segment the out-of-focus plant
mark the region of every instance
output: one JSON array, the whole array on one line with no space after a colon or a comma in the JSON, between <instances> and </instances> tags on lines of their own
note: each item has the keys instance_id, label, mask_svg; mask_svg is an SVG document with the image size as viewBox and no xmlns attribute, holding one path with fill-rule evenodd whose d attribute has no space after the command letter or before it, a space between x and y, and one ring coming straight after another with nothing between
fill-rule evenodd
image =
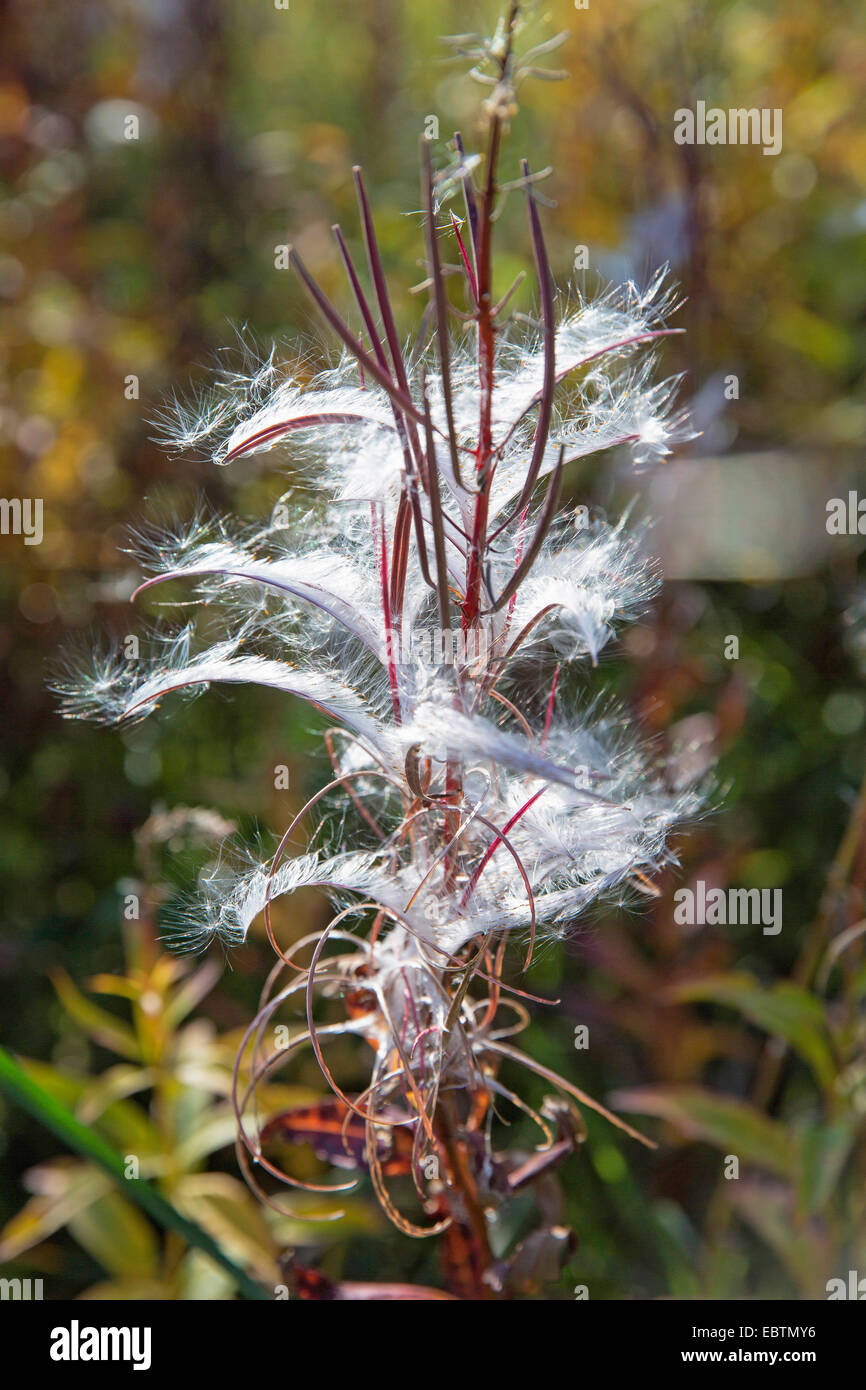
<instances>
[{"instance_id":1,"label":"out-of-focus plant","mask_svg":"<svg viewBox=\"0 0 866 1390\"><path fill-rule=\"evenodd\" d=\"M688 429L672 411L675 382L656 383L642 352L670 333L662 278L590 301L557 295L541 226L536 182L525 159L515 181L499 182L500 151L523 83L556 39L516 54L524 16L515 2L490 38L465 34L452 41L489 92L484 107L485 156L468 156L456 135L453 164L434 175L429 142L422 143L421 189L427 307L412 351L400 342L364 180L355 175L372 294L368 297L342 231L334 232L362 327L354 330L329 300L294 249L288 260L345 352L340 362L311 380L270 353L249 372L224 372L211 397L175 411L168 438L179 449L206 444L215 462L226 465L281 446L305 471L312 502L283 501L266 528L202 522L141 547L152 575L139 589L183 581L223 629L208 646L192 623L159 641L150 664L110 651L62 685L68 715L131 722L146 716L168 695L217 683L254 683L299 697L338 723L325 737L335 773L289 824L273 856L234 873L223 858L185 918L179 941L194 949L239 944L262 912L278 959L239 1051L234 1092L244 1172L266 1204L277 1205L262 1176L325 1198L355 1185L311 1183L271 1156L278 1141L307 1139L336 1166L367 1170L386 1215L408 1237L442 1235L448 1289L469 1299L534 1291L557 1272L572 1237L539 1201L541 1225L516 1249L495 1256L491 1233L511 1198L565 1160L583 1137L581 1105L638 1139L642 1137L574 1084L515 1046L533 996L506 977L506 948L519 942L525 970L538 942L562 939L588 905L604 894L655 893L651 877L670 861L668 830L699 804L693 789L645 756L626 714L580 695L579 662L593 665L618 626L643 610L656 580L624 526L557 508L567 465L601 451L628 447L638 463L664 458ZM525 195L538 291L538 317L508 317L512 288L494 294L494 225L509 188ZM311 1048L336 1097L325 1106L275 1113L261 1090L301 1048ZM283 948L271 920L271 901L305 886L328 891L338 909L326 927ZM350 1036L373 1049L370 1080L360 1095L344 1090L325 1055L325 1046ZM542 1139L535 1153L502 1148L507 1109L534 1122ZM332 811L294 859L285 856L304 817L317 806ZM537 1109L514 1088L510 1073L540 1076L553 1090ZM296 1001L305 1011L301 1027L276 1022Z\"/></svg>"},{"instance_id":2,"label":"out-of-focus plant","mask_svg":"<svg viewBox=\"0 0 866 1390\"><path fill-rule=\"evenodd\" d=\"M622 1108L659 1118L684 1139L708 1144L721 1151L720 1178L708 1215L707 1238L699 1276L704 1294L732 1298L743 1290L728 1283L732 1264L741 1280L743 1271L739 1258L732 1262L731 1222L735 1217L755 1232L773 1253L801 1298L851 1297L848 1272L866 1269L866 1029L863 1010L866 999L866 919L846 921L854 886L849 882L862 850L866 813L866 786L864 782L830 872L819 912L805 938L793 977L766 984L750 971L708 973L678 982L666 990L666 1002L673 1005L712 1005L770 1037L755 1051L748 1097L695 1085L652 1085L617 1094Z\"/></svg>"},{"instance_id":3,"label":"out-of-focus plant","mask_svg":"<svg viewBox=\"0 0 866 1390\"><path fill-rule=\"evenodd\" d=\"M252 1276L241 1291L272 1290L285 1278L279 1263L280 1251L298 1236L298 1225L270 1220L236 1176L208 1167L213 1157L236 1140L231 1095L238 1038L233 1032L221 1037L210 1020L189 1018L211 992L222 971L215 960L193 970L189 961L160 950L153 939L152 909L169 891L158 879L159 847L205 844L232 828L207 809L180 807L168 813L158 809L136 833L136 856L143 875L128 900L135 917L123 926L128 969L124 975L98 975L88 982L89 991L126 1004L127 1018L94 1002L61 970L51 976L70 1031L120 1060L93 1075L74 1062L56 1064L27 1060L20 1064L33 1091L12 1095L50 1125L53 1101L60 1109L56 1132L73 1148L75 1122L94 1132L98 1152L91 1158L88 1144L77 1142L77 1156L47 1161L28 1172L26 1182L34 1195L0 1232L0 1260L5 1268L26 1267L52 1274L60 1262L50 1238L64 1228L107 1275L83 1295L95 1298L193 1299L232 1297L240 1279L208 1258L207 1241L195 1241L196 1229L203 1230L236 1267ZM142 1206L133 1181L126 1196L103 1152L122 1157L122 1179L154 1182L169 1211L162 1231L153 1225L149 1203ZM309 1100L312 1094L301 1087L274 1087L264 1101L279 1106ZM73 1124L63 1127L63 1112L71 1113Z\"/></svg>"},{"instance_id":4,"label":"out-of-focus plant","mask_svg":"<svg viewBox=\"0 0 866 1390\"><path fill-rule=\"evenodd\" d=\"M71 1066L25 1061L26 1075L45 1093L65 1106L123 1156L127 1177L153 1180L174 1208L208 1232L235 1262L271 1288L279 1282L279 1242L243 1183L228 1173L208 1170L208 1160L235 1139L230 1097L235 1039L219 1037L208 1020L188 1018L210 991L221 971L214 962L191 971L187 962L154 949L136 924L127 929L128 973L96 977L88 983L91 991L128 1003L128 1020L102 1007L79 991L70 978L59 971L53 979L64 1014L91 1042L120 1059L96 1075L82 1074ZM30 1171L26 1179L33 1196L0 1233L0 1260L6 1268L31 1259L34 1270L56 1269L57 1256L48 1243L63 1228L104 1269L106 1277L83 1295L95 1298L191 1299L232 1297L233 1278L172 1230L162 1234L106 1171L85 1156L48 1160Z\"/></svg>"}]
</instances>

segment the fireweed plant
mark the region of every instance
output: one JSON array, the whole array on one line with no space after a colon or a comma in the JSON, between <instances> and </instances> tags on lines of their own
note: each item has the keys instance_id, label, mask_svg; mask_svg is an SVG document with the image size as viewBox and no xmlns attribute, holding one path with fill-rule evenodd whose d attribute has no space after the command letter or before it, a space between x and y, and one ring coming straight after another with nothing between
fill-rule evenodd
<instances>
[{"instance_id":1,"label":"fireweed plant","mask_svg":"<svg viewBox=\"0 0 866 1390\"><path fill-rule=\"evenodd\" d=\"M212 683L254 682L306 701L334 723L324 736L334 773L286 828L274 854L231 870L224 854L181 927L181 945L199 951L215 940L235 947L261 914L277 959L240 1051L234 1084L242 1168L265 1202L276 1203L263 1175L314 1193L344 1192L352 1183L301 1183L273 1155L303 1138L337 1167L366 1169L387 1216L409 1237L446 1233L446 1280L453 1294L477 1298L508 1290L507 1265L490 1255L491 1222L506 1199L565 1158L583 1137L580 1106L591 1107L637 1140L647 1141L563 1076L556 1075L515 1046L536 996L505 977L506 960L525 971L539 942L564 937L592 901L635 885L652 892L652 876L671 859L668 831L698 804L695 790L670 784L638 747L623 712L565 695L569 665L595 662L619 623L641 612L657 579L623 525L557 511L565 470L576 459L628 445L638 463L663 459L687 428L671 411L675 382L655 384L641 350L665 335L671 300L658 276L644 293L631 286L591 302L555 291L529 165L510 186L496 181L502 139L517 108L515 90L553 40L516 57L521 6L514 4L492 37L451 40L486 84L484 157L469 157L457 135L453 165L435 175L429 142L422 142L421 183L428 302L418 341L411 351L400 340L361 171L354 171L369 280L366 286L338 226L333 229L360 322L352 328L319 287L294 249L290 264L343 350L339 361L317 376L279 364L275 350L246 374L222 372L209 399L174 410L170 442L179 449L203 445L222 466L279 447L306 476L308 501L283 503L264 529L201 521L139 549L149 575L137 592L173 579L225 624L219 640L203 644L194 623L159 641L149 664L106 653L61 683L67 715L125 722L143 718L172 692L198 692ZM492 284L495 213L508 187L526 196L538 298L537 319L505 315L512 291L495 303ZM329 1104L259 1121L255 1091L302 1048L311 1048L335 1097ZM324 889L336 910L325 928L283 949L271 924L271 901L303 887ZM326 1060L329 1040L350 1034L372 1052L368 1086L348 1095ZM533 1155L500 1152L498 1135L515 1111L534 1121L541 1145ZM548 1082L552 1094L536 1109L501 1078L523 1068ZM284 1007L302 1014L284 1045L268 1045ZM306 828L304 851L288 854ZM449 287L460 277L463 307Z\"/></svg>"}]
</instances>

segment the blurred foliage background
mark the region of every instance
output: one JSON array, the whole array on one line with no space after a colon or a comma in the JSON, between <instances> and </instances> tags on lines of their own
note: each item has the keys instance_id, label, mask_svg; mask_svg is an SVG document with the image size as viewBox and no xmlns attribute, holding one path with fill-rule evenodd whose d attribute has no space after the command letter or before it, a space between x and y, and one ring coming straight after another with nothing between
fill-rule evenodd
<instances>
[{"instance_id":1,"label":"blurred foliage background","mask_svg":"<svg viewBox=\"0 0 866 1390\"><path fill-rule=\"evenodd\" d=\"M757 0L591 0L587 9L556 0L545 11L570 36L556 57L571 79L528 87L506 151L506 177L524 153L554 171L543 186L553 268L566 283L578 245L589 249L585 286L649 274L667 261L685 299L661 364L679 373L702 436L654 478L610 459L572 476L572 498L617 514L632 495L653 517L669 582L653 615L628 635L592 678L632 703L647 734L670 756L719 760L714 812L681 836L682 867L645 906L600 912L537 962L528 987L561 998L534 1026L527 1050L603 1100L619 1093L661 1143L650 1155L590 1119L590 1139L561 1177L578 1244L550 1298L587 1284L592 1298L824 1296L827 1279L866 1269L864 954L866 703L858 538L827 537L824 501L858 485L866 354L866 38L853 0L804 0L794 8ZM327 774L315 727L273 694L217 692L122 734L60 723L46 688L47 665L63 644L106 626L119 637L137 630L124 540L128 524L208 506L265 517L287 485L264 458L219 471L200 459L169 460L152 442L149 422L169 392L206 380L208 362L245 325L263 342L302 335L314 357L325 341L290 273L274 269L275 247L291 240L341 306L347 299L329 228L337 220L357 245L351 164L364 164L390 275L406 291L421 278L416 144L430 116L439 119L438 164L456 127L472 142L480 90L447 57L438 35L493 26L496 8L461 0L245 3L240 0L107 0L44 7L8 0L0 6L1 495L44 498L43 543L1 537L3 761L0 814L3 921L0 962L4 1040L110 1133L152 1154L151 1170L266 1281L285 1243L317 1244L333 1277L362 1278L372 1271L436 1284L435 1254L392 1233L368 1196L328 1235L266 1223L240 1189L225 1119L226 1046L247 1023L271 957L258 935L197 995L193 1036L163 1049L136 1103L96 1082L110 1071L110 1036L76 1005L65 981L140 972L109 1010L141 1009L142 982L158 964L156 1012L174 980L154 944L159 899L192 885L207 852L177 807L205 805L233 824L279 830ZM10 1110L4 1115L0 1227L37 1195L0 1244L4 1272L44 1274L50 1298L107 1287L172 1298L229 1295L102 1191L72 1200L83 1176L39 1127ZM715 886L783 888L785 925L776 937L752 927L680 927L673 919L673 891L700 878ZM709 105L783 109L784 148L675 145L673 112L701 100ZM523 212L514 198L498 223L502 289L529 260ZM134 943L122 921L122 896L144 882L147 906ZM291 906L296 934L321 921L323 903L301 895ZM313 1061L297 1066L298 1095L322 1093ZM192 1111L172 1119L164 1087L188 1089ZM421 306L403 296L401 328L417 329ZM274 791L276 763L289 764L292 791ZM728 1153L742 1155L739 1181L723 1178ZM590 1049L574 1049L577 1024L590 1026ZM189 1139L208 1118L214 1144ZM739 659L725 659L727 636L739 636ZM123 138L128 115L138 116L138 139Z\"/></svg>"}]
</instances>

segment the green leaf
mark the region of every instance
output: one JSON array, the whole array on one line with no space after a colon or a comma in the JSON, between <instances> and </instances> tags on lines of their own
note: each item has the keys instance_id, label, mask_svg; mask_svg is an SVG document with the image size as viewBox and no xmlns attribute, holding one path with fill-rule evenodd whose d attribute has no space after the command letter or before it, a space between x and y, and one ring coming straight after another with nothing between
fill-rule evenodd
<instances>
[{"instance_id":1,"label":"green leaf","mask_svg":"<svg viewBox=\"0 0 866 1390\"><path fill-rule=\"evenodd\" d=\"M173 1195L176 1205L208 1231L216 1241L238 1260L254 1269L259 1277L273 1283L278 1273L276 1263L277 1247L259 1206L243 1183L228 1174L213 1172L185 1175L173 1185Z\"/></svg>"},{"instance_id":2,"label":"green leaf","mask_svg":"<svg viewBox=\"0 0 866 1390\"><path fill-rule=\"evenodd\" d=\"M804 1297L813 1298L820 1296L816 1287L824 1277L821 1273L826 1257L821 1238L813 1227L797 1221L790 1190L775 1184L764 1182L730 1183L730 1197L734 1206L775 1253L797 1283Z\"/></svg>"},{"instance_id":3,"label":"green leaf","mask_svg":"<svg viewBox=\"0 0 866 1390\"><path fill-rule=\"evenodd\" d=\"M173 1297L169 1286L163 1282L140 1279L120 1279L112 1281L100 1282L90 1287L78 1296L78 1300L95 1301L107 1301L126 1300L140 1302L163 1301ZM214 1268L211 1262L206 1261L210 1270Z\"/></svg>"},{"instance_id":4,"label":"green leaf","mask_svg":"<svg viewBox=\"0 0 866 1390\"><path fill-rule=\"evenodd\" d=\"M200 1301L229 1300L233 1294L231 1283L224 1273L198 1251L192 1250L185 1257L177 1271L177 1295L181 1300ZM280 1282L279 1276L273 1283Z\"/></svg>"},{"instance_id":5,"label":"green leaf","mask_svg":"<svg viewBox=\"0 0 866 1390\"><path fill-rule=\"evenodd\" d=\"M72 1216L68 1223L70 1232L77 1241L109 1274L119 1278L134 1277L153 1279L157 1278L159 1253L157 1240L152 1226L135 1206L114 1190Z\"/></svg>"},{"instance_id":6,"label":"green leaf","mask_svg":"<svg viewBox=\"0 0 866 1390\"><path fill-rule=\"evenodd\" d=\"M788 1043L812 1069L822 1088L829 1089L835 1080L837 1070L826 1025L825 1006L819 998L794 984L782 982L766 990L751 973L742 972L711 976L678 984L670 992L670 997L679 1002L712 1002L735 1009L763 1031Z\"/></svg>"},{"instance_id":7,"label":"green leaf","mask_svg":"<svg viewBox=\"0 0 866 1390\"><path fill-rule=\"evenodd\" d=\"M175 1162L178 1168L184 1170L193 1169L206 1157L212 1153L233 1143L237 1136L237 1121L233 1107L229 1105L215 1105L210 1107L206 1114L187 1139L177 1145L174 1152Z\"/></svg>"},{"instance_id":8,"label":"green leaf","mask_svg":"<svg viewBox=\"0 0 866 1390\"><path fill-rule=\"evenodd\" d=\"M165 1009L164 1020L166 1027L173 1029L202 1001L213 988L223 971L222 964L212 961L206 963L176 989Z\"/></svg>"},{"instance_id":9,"label":"green leaf","mask_svg":"<svg viewBox=\"0 0 866 1390\"><path fill-rule=\"evenodd\" d=\"M844 1120L831 1123L810 1125L800 1136L800 1198L807 1214L813 1215L824 1209L833 1193L848 1159L855 1137L854 1129L849 1121Z\"/></svg>"},{"instance_id":10,"label":"green leaf","mask_svg":"<svg viewBox=\"0 0 866 1390\"><path fill-rule=\"evenodd\" d=\"M141 1050L133 1030L126 1024L90 1001L78 990L69 976L64 971L54 971L52 975L52 982L66 1013L98 1044L132 1061L141 1061Z\"/></svg>"},{"instance_id":11,"label":"green leaf","mask_svg":"<svg viewBox=\"0 0 866 1390\"><path fill-rule=\"evenodd\" d=\"M122 1153L135 1153L142 1157L158 1153L161 1148L160 1138L155 1127L143 1110L132 1101L113 1101L98 1119L97 1128L109 1143L120 1149ZM76 1110L89 1099L94 1082L87 1078L70 1077L47 1064L29 1059L21 1059L21 1068L45 1094L69 1109ZM88 1123L92 1122L85 1116L78 1116Z\"/></svg>"},{"instance_id":12,"label":"green leaf","mask_svg":"<svg viewBox=\"0 0 866 1390\"><path fill-rule=\"evenodd\" d=\"M111 1188L110 1178L90 1163L61 1159L41 1166L32 1172L42 1190L28 1201L9 1221L0 1233L0 1264L12 1261L65 1226L82 1211L105 1195Z\"/></svg>"},{"instance_id":13,"label":"green leaf","mask_svg":"<svg viewBox=\"0 0 866 1390\"><path fill-rule=\"evenodd\" d=\"M124 1099L154 1085L154 1074L147 1069L127 1064L116 1064L85 1087L79 1104L76 1108L78 1116L85 1123L91 1124L119 1099Z\"/></svg>"},{"instance_id":14,"label":"green leaf","mask_svg":"<svg viewBox=\"0 0 866 1390\"><path fill-rule=\"evenodd\" d=\"M618 1109L657 1117L667 1121L689 1138L704 1141L746 1163L752 1163L778 1176L790 1177L794 1170L794 1153L789 1135L781 1125L769 1119L748 1103L695 1087L647 1087L619 1093L612 1100Z\"/></svg>"}]
</instances>

